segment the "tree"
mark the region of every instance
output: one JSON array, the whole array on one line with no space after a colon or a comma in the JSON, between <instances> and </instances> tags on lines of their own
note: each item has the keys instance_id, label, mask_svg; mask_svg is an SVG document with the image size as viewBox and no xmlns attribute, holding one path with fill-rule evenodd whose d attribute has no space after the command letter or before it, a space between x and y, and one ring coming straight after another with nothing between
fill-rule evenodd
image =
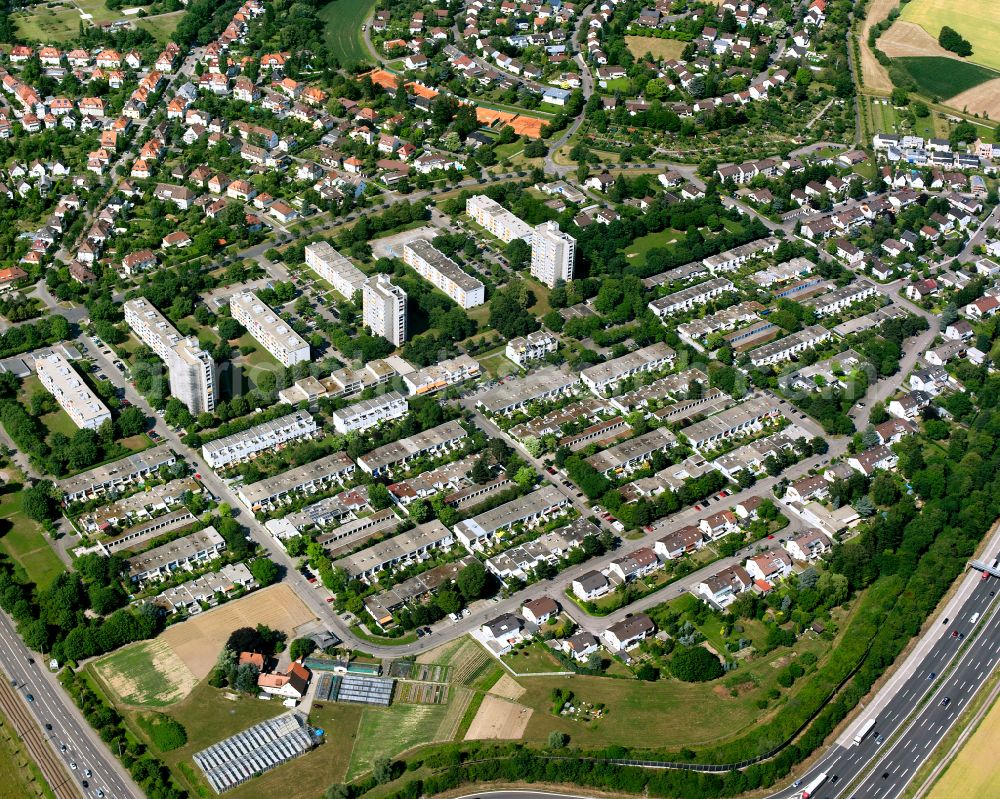
<instances>
[{"instance_id":1,"label":"tree","mask_svg":"<svg viewBox=\"0 0 1000 799\"><path fill-rule=\"evenodd\" d=\"M392 503L391 495L385 485L378 483L373 483L368 488L368 495L370 504L377 510L388 508Z\"/></svg>"},{"instance_id":2,"label":"tree","mask_svg":"<svg viewBox=\"0 0 1000 799\"><path fill-rule=\"evenodd\" d=\"M42 480L23 492L22 508L27 515L36 521L43 523L56 518L57 513L53 493L54 489L51 481Z\"/></svg>"},{"instance_id":3,"label":"tree","mask_svg":"<svg viewBox=\"0 0 1000 799\"><path fill-rule=\"evenodd\" d=\"M539 325L536 319L527 309L536 301L534 295L521 280L513 280L505 287L496 291L490 301L489 324L503 337L508 339L526 335L538 329Z\"/></svg>"},{"instance_id":4,"label":"tree","mask_svg":"<svg viewBox=\"0 0 1000 799\"><path fill-rule=\"evenodd\" d=\"M350 799L351 793L349 786L343 783L335 783L327 788L323 795L323 799Z\"/></svg>"},{"instance_id":5,"label":"tree","mask_svg":"<svg viewBox=\"0 0 1000 799\"><path fill-rule=\"evenodd\" d=\"M292 641L290 648L290 656L293 661L306 657L312 653L316 648L315 642L310 638L299 638Z\"/></svg>"},{"instance_id":6,"label":"tree","mask_svg":"<svg viewBox=\"0 0 1000 799\"><path fill-rule=\"evenodd\" d=\"M250 565L250 571L254 578L261 587L265 587L273 584L279 580L280 572L278 565L268 558L264 557L257 557Z\"/></svg>"},{"instance_id":7,"label":"tree","mask_svg":"<svg viewBox=\"0 0 1000 799\"><path fill-rule=\"evenodd\" d=\"M968 57L972 55L973 50L970 42L964 38L955 30L948 26L943 26L939 34L938 41L943 48L963 57Z\"/></svg>"},{"instance_id":8,"label":"tree","mask_svg":"<svg viewBox=\"0 0 1000 799\"><path fill-rule=\"evenodd\" d=\"M423 523L431 518L432 510L426 499L418 498L410 502L407 508L408 516L417 524Z\"/></svg>"},{"instance_id":9,"label":"tree","mask_svg":"<svg viewBox=\"0 0 1000 799\"><path fill-rule=\"evenodd\" d=\"M484 455L476 460L470 472L470 479L477 484L483 484L490 481L491 475L487 459Z\"/></svg>"},{"instance_id":10,"label":"tree","mask_svg":"<svg viewBox=\"0 0 1000 799\"><path fill-rule=\"evenodd\" d=\"M119 437L125 438L137 435L144 431L146 424L146 417L142 410L136 407L132 406L124 409L120 413L116 424Z\"/></svg>"},{"instance_id":11,"label":"tree","mask_svg":"<svg viewBox=\"0 0 1000 799\"><path fill-rule=\"evenodd\" d=\"M531 254L531 249L528 243L522 239L518 238L508 243L505 249L505 254L510 266L514 270L520 270L527 266L530 260Z\"/></svg>"},{"instance_id":12,"label":"tree","mask_svg":"<svg viewBox=\"0 0 1000 799\"><path fill-rule=\"evenodd\" d=\"M517 470L514 476L514 480L521 488L526 489L531 487L535 482L537 478L536 472L529 466L523 466Z\"/></svg>"},{"instance_id":13,"label":"tree","mask_svg":"<svg viewBox=\"0 0 1000 799\"><path fill-rule=\"evenodd\" d=\"M487 582L487 574L485 568L479 560L473 560L458 573L455 581L459 591L466 602L470 602L483 596Z\"/></svg>"}]
</instances>

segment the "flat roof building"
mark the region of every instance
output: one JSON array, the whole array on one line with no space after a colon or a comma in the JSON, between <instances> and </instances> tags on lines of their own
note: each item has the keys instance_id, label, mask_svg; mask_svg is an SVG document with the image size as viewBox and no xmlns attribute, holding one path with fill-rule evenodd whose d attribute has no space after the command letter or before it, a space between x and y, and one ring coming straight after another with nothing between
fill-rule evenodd
<instances>
[{"instance_id":1,"label":"flat roof building","mask_svg":"<svg viewBox=\"0 0 1000 799\"><path fill-rule=\"evenodd\" d=\"M803 351L810 349L832 337L831 332L819 325L812 325L776 341L765 344L750 351L749 356L752 364L758 367L766 365L772 365L790 360Z\"/></svg>"},{"instance_id":2,"label":"flat roof building","mask_svg":"<svg viewBox=\"0 0 1000 799\"><path fill-rule=\"evenodd\" d=\"M481 281L467 274L452 260L439 251L424 239L416 239L404 245L403 252L403 261L421 276L442 291L462 308L467 309L481 305L485 302L485 290Z\"/></svg>"},{"instance_id":3,"label":"flat roof building","mask_svg":"<svg viewBox=\"0 0 1000 799\"><path fill-rule=\"evenodd\" d=\"M587 458L586 462L604 475L629 473L648 461L654 452L666 452L678 444L676 436L666 428L661 427L652 430L635 438L624 441Z\"/></svg>"},{"instance_id":4,"label":"flat roof building","mask_svg":"<svg viewBox=\"0 0 1000 799\"><path fill-rule=\"evenodd\" d=\"M643 372L656 371L672 364L676 355L675 351L664 343L658 342L620 357L584 369L580 374L580 380L598 395L609 389L613 389L620 382L628 377Z\"/></svg>"},{"instance_id":5,"label":"flat roof building","mask_svg":"<svg viewBox=\"0 0 1000 799\"><path fill-rule=\"evenodd\" d=\"M237 495L247 508L254 512L271 509L283 500L295 494L316 493L334 483L344 483L354 472L355 466L352 460L343 452L338 452L271 477L242 487L238 490Z\"/></svg>"},{"instance_id":6,"label":"flat roof building","mask_svg":"<svg viewBox=\"0 0 1000 799\"><path fill-rule=\"evenodd\" d=\"M176 464L176 457L165 444L94 468L64 480L60 484L66 503L89 499L122 489L140 482L163 467L168 467Z\"/></svg>"},{"instance_id":7,"label":"flat roof building","mask_svg":"<svg viewBox=\"0 0 1000 799\"><path fill-rule=\"evenodd\" d=\"M401 346L407 339L407 294L399 287L394 285L389 275L379 274L364 281L362 294L363 300L363 322L371 331L373 335L381 336L397 347Z\"/></svg>"},{"instance_id":8,"label":"flat roof building","mask_svg":"<svg viewBox=\"0 0 1000 799\"><path fill-rule=\"evenodd\" d=\"M402 418L409 412L409 406L405 397L398 392L392 391L371 399L363 400L335 411L332 414L335 430L339 433L344 434L354 431L363 431L374 427L384 422Z\"/></svg>"},{"instance_id":9,"label":"flat roof building","mask_svg":"<svg viewBox=\"0 0 1000 799\"><path fill-rule=\"evenodd\" d=\"M709 448L725 440L760 428L765 421L782 416L781 411L765 397L750 397L742 403L682 429L681 434L685 436L692 447L699 450Z\"/></svg>"},{"instance_id":10,"label":"flat roof building","mask_svg":"<svg viewBox=\"0 0 1000 799\"><path fill-rule=\"evenodd\" d=\"M308 412L298 411L252 427L247 430L206 443L202 447L202 455L210 467L219 470L250 459L261 452L278 447L288 442L312 436L318 429L316 422Z\"/></svg>"},{"instance_id":11,"label":"flat roof building","mask_svg":"<svg viewBox=\"0 0 1000 799\"><path fill-rule=\"evenodd\" d=\"M213 525L205 528L132 557L128 561L130 580L139 583L158 578L182 568L192 570L195 566L209 561L218 556L225 548L225 541Z\"/></svg>"},{"instance_id":12,"label":"flat roof building","mask_svg":"<svg viewBox=\"0 0 1000 799\"><path fill-rule=\"evenodd\" d=\"M528 361L537 360L543 358L548 354L556 351L558 347L558 339L553 335L545 331L537 331L524 336L508 340L505 351L505 356L517 365L523 367Z\"/></svg>"},{"instance_id":13,"label":"flat roof building","mask_svg":"<svg viewBox=\"0 0 1000 799\"><path fill-rule=\"evenodd\" d=\"M435 519L334 562L334 567L343 568L352 578L367 580L383 570L393 568L400 564L424 560L430 551L451 546L455 540L452 532L439 521Z\"/></svg>"},{"instance_id":14,"label":"flat roof building","mask_svg":"<svg viewBox=\"0 0 1000 799\"><path fill-rule=\"evenodd\" d=\"M126 322L139 339L153 350L167 367L171 394L185 404L192 414L214 411L217 397L217 372L214 359L202 349L194 336L183 338L166 317L143 297L124 302L124 313Z\"/></svg>"},{"instance_id":15,"label":"flat roof building","mask_svg":"<svg viewBox=\"0 0 1000 799\"><path fill-rule=\"evenodd\" d=\"M399 466L417 458L428 455L436 455L459 446L469 435L460 422L452 420L418 434L384 445L360 457L357 462L361 469L374 476L378 476L390 473Z\"/></svg>"},{"instance_id":16,"label":"flat roof building","mask_svg":"<svg viewBox=\"0 0 1000 799\"><path fill-rule=\"evenodd\" d=\"M251 291L234 294L230 299L230 306L233 318L245 327L251 335L256 340L285 367L310 360L310 348L308 343L300 336L268 306L264 303Z\"/></svg>"},{"instance_id":17,"label":"flat roof building","mask_svg":"<svg viewBox=\"0 0 1000 799\"><path fill-rule=\"evenodd\" d=\"M78 428L96 430L105 422L111 420L111 413L63 355L54 352L35 361L35 367L41 384L52 395Z\"/></svg>"},{"instance_id":18,"label":"flat roof building","mask_svg":"<svg viewBox=\"0 0 1000 799\"><path fill-rule=\"evenodd\" d=\"M305 264L322 279L331 284L335 290L347 299L352 300L357 292L361 291L366 279L365 274L355 267L351 261L341 254L328 243L324 241L307 244L305 250Z\"/></svg>"},{"instance_id":19,"label":"flat roof building","mask_svg":"<svg viewBox=\"0 0 1000 799\"><path fill-rule=\"evenodd\" d=\"M478 361L466 354L460 354L454 358L446 359L403 376L403 381L411 395L419 396L435 392L480 376L480 365Z\"/></svg>"},{"instance_id":20,"label":"flat roof building","mask_svg":"<svg viewBox=\"0 0 1000 799\"><path fill-rule=\"evenodd\" d=\"M509 414L524 407L535 401L552 399L572 392L577 382L576 374L568 374L556 367L548 367L532 373L522 378L511 379L479 395L476 403L479 408L490 413L499 414Z\"/></svg>"},{"instance_id":21,"label":"flat roof building","mask_svg":"<svg viewBox=\"0 0 1000 799\"><path fill-rule=\"evenodd\" d=\"M684 288L648 303L648 307L662 320L675 313L691 310L696 306L706 304L711 300L727 292L735 290L734 284L729 280L722 278L713 278L708 281Z\"/></svg>"},{"instance_id":22,"label":"flat roof building","mask_svg":"<svg viewBox=\"0 0 1000 799\"><path fill-rule=\"evenodd\" d=\"M532 524L557 512L569 504L565 496L552 486L543 486L535 491L468 519L459 522L454 528L457 540L471 553L493 543L499 533L509 529L517 524Z\"/></svg>"}]
</instances>

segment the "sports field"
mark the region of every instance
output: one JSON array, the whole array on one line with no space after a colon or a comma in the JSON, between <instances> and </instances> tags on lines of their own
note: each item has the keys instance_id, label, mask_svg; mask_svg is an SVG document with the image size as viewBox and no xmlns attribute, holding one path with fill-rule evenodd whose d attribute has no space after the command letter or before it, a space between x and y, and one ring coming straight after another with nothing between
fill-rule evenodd
<instances>
[{"instance_id":1,"label":"sports field","mask_svg":"<svg viewBox=\"0 0 1000 799\"><path fill-rule=\"evenodd\" d=\"M965 799L969 797L982 797L995 796L1000 775L1000 763L995 755L1000 748L1000 703L996 703L991 709L975 732L965 743L955 758L928 795L928 799Z\"/></svg>"},{"instance_id":2,"label":"sports field","mask_svg":"<svg viewBox=\"0 0 1000 799\"><path fill-rule=\"evenodd\" d=\"M325 23L326 27L324 32L326 43L331 53L338 61L342 67L348 68L373 61L372 56L365 45L361 29L374 6L374 0L334 0L321 8L318 13L319 18Z\"/></svg>"},{"instance_id":3,"label":"sports field","mask_svg":"<svg viewBox=\"0 0 1000 799\"><path fill-rule=\"evenodd\" d=\"M988 0L912 0L902 6L901 19L915 23L928 32L936 41L942 27L946 25L954 29L972 44L973 54L968 60L996 69L1000 69L1000 16L996 11L996 5Z\"/></svg>"},{"instance_id":4,"label":"sports field","mask_svg":"<svg viewBox=\"0 0 1000 799\"><path fill-rule=\"evenodd\" d=\"M658 60L666 60L679 58L687 44L683 41L671 39L663 39L655 37L637 36L624 36L627 47L634 57L641 58L648 53Z\"/></svg>"}]
</instances>

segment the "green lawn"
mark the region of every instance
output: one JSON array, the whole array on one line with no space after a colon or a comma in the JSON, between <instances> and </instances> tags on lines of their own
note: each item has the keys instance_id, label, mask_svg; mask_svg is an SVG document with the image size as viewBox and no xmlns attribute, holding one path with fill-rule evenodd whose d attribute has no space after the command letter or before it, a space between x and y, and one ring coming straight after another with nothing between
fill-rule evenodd
<instances>
[{"instance_id":1,"label":"green lawn","mask_svg":"<svg viewBox=\"0 0 1000 799\"><path fill-rule=\"evenodd\" d=\"M365 707L362 713L360 725L348 768L347 779L353 779L369 770L375 759L381 756L393 757L412 747L441 740L442 728L448 714L449 705L405 705L399 704L384 708Z\"/></svg>"},{"instance_id":2,"label":"green lawn","mask_svg":"<svg viewBox=\"0 0 1000 799\"><path fill-rule=\"evenodd\" d=\"M175 31L185 11L174 12L158 15L135 20L137 27L147 30L158 42L166 42Z\"/></svg>"},{"instance_id":3,"label":"green lawn","mask_svg":"<svg viewBox=\"0 0 1000 799\"><path fill-rule=\"evenodd\" d=\"M602 86L601 87L606 94L613 94L618 91L623 92L627 91L629 87L629 78L620 78L606 81L606 85Z\"/></svg>"},{"instance_id":4,"label":"green lawn","mask_svg":"<svg viewBox=\"0 0 1000 799\"><path fill-rule=\"evenodd\" d=\"M160 42L165 42L175 30L184 10L143 18L133 15L127 16L117 11L109 9L103 0L77 0L72 4L34 5L27 13L18 13L15 18L18 32L26 39L44 43L56 43L76 38L79 34L79 27L82 20L81 12L91 15L93 24L98 25L124 19L132 20L137 27L147 30Z\"/></svg>"},{"instance_id":5,"label":"green lawn","mask_svg":"<svg viewBox=\"0 0 1000 799\"><path fill-rule=\"evenodd\" d=\"M565 667L553 656L546 645L538 642L534 642L522 649L517 649L503 656L502 660L515 672L519 674L567 671Z\"/></svg>"},{"instance_id":6,"label":"green lawn","mask_svg":"<svg viewBox=\"0 0 1000 799\"><path fill-rule=\"evenodd\" d=\"M0 503L0 547L18 563L25 571L29 580L41 588L47 587L57 575L65 570L64 565L53 549L40 525L22 512L23 493L19 492L12 492L2 495Z\"/></svg>"},{"instance_id":7,"label":"green lawn","mask_svg":"<svg viewBox=\"0 0 1000 799\"><path fill-rule=\"evenodd\" d=\"M637 266L643 265L649 250L660 247L666 247L676 242L684 234L672 229L667 229L660 232L648 234L637 239L624 251L625 255L629 262Z\"/></svg>"},{"instance_id":8,"label":"green lawn","mask_svg":"<svg viewBox=\"0 0 1000 799\"><path fill-rule=\"evenodd\" d=\"M943 57L913 57L895 59L913 79L921 91L929 95L947 99L987 81L1000 77L1000 73L978 65Z\"/></svg>"},{"instance_id":9,"label":"green lawn","mask_svg":"<svg viewBox=\"0 0 1000 799\"><path fill-rule=\"evenodd\" d=\"M375 5L374 0L334 0L319 9L318 16L326 25L324 36L329 50L342 67L349 68L358 64L371 63L372 57L364 43L361 31L362 26Z\"/></svg>"}]
</instances>

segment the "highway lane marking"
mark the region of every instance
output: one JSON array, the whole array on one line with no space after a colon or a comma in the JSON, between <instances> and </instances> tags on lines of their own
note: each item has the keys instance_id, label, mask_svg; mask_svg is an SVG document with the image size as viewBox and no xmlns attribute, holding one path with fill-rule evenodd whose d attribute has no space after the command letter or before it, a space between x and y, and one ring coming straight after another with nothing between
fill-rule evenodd
<instances>
[{"instance_id":1,"label":"highway lane marking","mask_svg":"<svg viewBox=\"0 0 1000 799\"><path fill-rule=\"evenodd\" d=\"M925 749L929 747L931 745L932 741L930 740L928 740L925 745Z\"/></svg>"}]
</instances>

